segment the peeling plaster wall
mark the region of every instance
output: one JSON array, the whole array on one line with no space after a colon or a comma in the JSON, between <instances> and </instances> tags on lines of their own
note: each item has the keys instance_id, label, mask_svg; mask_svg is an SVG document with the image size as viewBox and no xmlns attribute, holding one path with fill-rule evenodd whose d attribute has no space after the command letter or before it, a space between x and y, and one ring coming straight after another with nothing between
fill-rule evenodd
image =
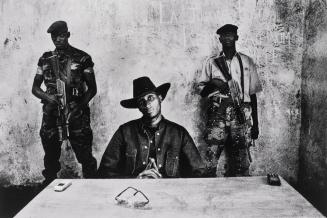
<instances>
[{"instance_id":1,"label":"peeling plaster wall","mask_svg":"<svg viewBox=\"0 0 327 218\"><path fill-rule=\"evenodd\" d=\"M311 0L306 11L305 33L305 52L303 57L302 86L302 113L301 138L300 155L299 186L309 199L315 202L327 215L327 209L326 205L327 199L327 124L327 105L326 101L327 91L327 18L327 5L326 1Z\"/></svg>"},{"instance_id":2,"label":"peeling plaster wall","mask_svg":"<svg viewBox=\"0 0 327 218\"><path fill-rule=\"evenodd\" d=\"M163 113L167 118L185 126L194 138L201 151L205 151L202 134L204 124L200 99L195 93L194 83L198 81L198 76L204 61L209 55L221 51L215 32L218 27L226 23L233 23L239 26L240 39L237 44L237 50L254 57L265 90L258 97L261 136L252 150L254 162L251 167L252 175L264 175L268 172L279 173L290 182L297 182L300 120L300 104L299 93L301 81L301 64L303 47L304 1L290 1L223 0L219 1L209 0L200 1L192 0L175 1L171 0L114 0L78 1L69 0L49 1L36 1L2 0L0 4L0 47L1 91L0 100L0 184L5 185L42 181L41 171L43 167L43 151L39 136L39 131L41 120L41 103L30 93L38 59L44 51L53 49L50 37L45 31L53 21L62 19L67 21L71 33L70 44L88 52L94 60L98 89L98 93L91 103L92 121L94 136L94 154L99 162L109 140L120 124L140 116L140 112L121 108L118 101L132 97L132 80L140 76L147 75L158 85L165 82L171 82L172 86L163 104ZM72 153L63 149L64 170L60 173L62 177L78 177L81 173ZM223 163L219 162L219 170L223 169Z\"/></svg>"}]
</instances>

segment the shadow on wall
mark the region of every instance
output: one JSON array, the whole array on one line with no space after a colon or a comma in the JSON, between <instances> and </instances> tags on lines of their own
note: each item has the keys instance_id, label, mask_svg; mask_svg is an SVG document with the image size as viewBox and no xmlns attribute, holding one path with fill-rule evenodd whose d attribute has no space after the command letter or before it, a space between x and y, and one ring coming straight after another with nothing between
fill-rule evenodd
<instances>
[{"instance_id":1,"label":"shadow on wall","mask_svg":"<svg viewBox=\"0 0 327 218\"><path fill-rule=\"evenodd\" d=\"M191 85L187 86L190 87L190 88L185 97L185 101L188 102L188 101L192 101L192 99L199 99L196 104L196 109L194 113L194 118L193 123L195 124L195 128L197 133L197 138L194 138L194 141L198 142L197 146L204 160L206 160L206 156L205 154L208 146L207 145L203 139L205 134L206 120L206 111L208 104L207 100L204 98L199 97L200 90L198 84L202 81L198 81L198 79L201 73L201 69L197 69L193 74L194 76L191 82Z\"/></svg>"},{"instance_id":2,"label":"shadow on wall","mask_svg":"<svg viewBox=\"0 0 327 218\"><path fill-rule=\"evenodd\" d=\"M299 166L298 189L303 195L325 215L327 215L327 161L326 156L327 152L326 148L327 142L326 132L327 128L327 105L326 101L327 91L327 64L326 42L327 30L327 1L313 0L308 3L305 15L305 41L306 47L302 62L302 76L301 90L302 94L301 105L302 115L301 128L300 161Z\"/></svg>"}]
</instances>

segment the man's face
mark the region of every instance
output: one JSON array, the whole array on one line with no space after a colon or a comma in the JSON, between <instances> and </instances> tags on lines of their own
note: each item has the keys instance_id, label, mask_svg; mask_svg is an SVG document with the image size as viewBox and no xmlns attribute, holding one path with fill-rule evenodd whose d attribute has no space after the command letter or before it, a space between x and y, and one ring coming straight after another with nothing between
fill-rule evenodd
<instances>
[{"instance_id":1,"label":"man's face","mask_svg":"<svg viewBox=\"0 0 327 218\"><path fill-rule=\"evenodd\" d=\"M222 34L221 34L219 38L219 40L223 46L224 47L228 47L235 46L235 43L238 39L238 35L236 33L232 32L227 32Z\"/></svg>"},{"instance_id":2,"label":"man's face","mask_svg":"<svg viewBox=\"0 0 327 218\"><path fill-rule=\"evenodd\" d=\"M137 104L139 109L144 116L144 117L149 118L155 118L155 117L160 115L161 113L161 105L162 97L153 92L146 95L137 99Z\"/></svg>"},{"instance_id":3,"label":"man's face","mask_svg":"<svg viewBox=\"0 0 327 218\"><path fill-rule=\"evenodd\" d=\"M67 47L68 43L68 39L70 35L70 33L68 32L63 32L61 33L55 34L51 34L51 37L54 44L57 49L63 49Z\"/></svg>"}]
</instances>

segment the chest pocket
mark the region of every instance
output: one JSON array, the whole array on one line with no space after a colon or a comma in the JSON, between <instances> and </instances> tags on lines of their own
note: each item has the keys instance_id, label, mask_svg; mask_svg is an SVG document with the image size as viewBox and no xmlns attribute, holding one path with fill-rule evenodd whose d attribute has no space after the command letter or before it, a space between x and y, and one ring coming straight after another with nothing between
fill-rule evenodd
<instances>
[{"instance_id":1,"label":"chest pocket","mask_svg":"<svg viewBox=\"0 0 327 218\"><path fill-rule=\"evenodd\" d=\"M72 64L71 71L72 85L77 86L77 87L81 86L81 85L83 81L82 70L81 68L77 66L77 68L73 68L74 66L74 64Z\"/></svg>"},{"instance_id":2,"label":"chest pocket","mask_svg":"<svg viewBox=\"0 0 327 218\"><path fill-rule=\"evenodd\" d=\"M167 176L172 177L177 177L179 164L179 156L175 154L175 153L171 151L167 151L167 153L165 167L167 175Z\"/></svg>"}]
</instances>

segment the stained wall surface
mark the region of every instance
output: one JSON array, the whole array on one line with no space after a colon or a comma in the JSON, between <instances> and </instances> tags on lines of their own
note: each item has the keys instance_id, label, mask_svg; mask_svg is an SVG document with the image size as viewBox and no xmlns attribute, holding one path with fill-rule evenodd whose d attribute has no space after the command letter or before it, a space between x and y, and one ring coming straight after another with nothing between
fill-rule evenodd
<instances>
[{"instance_id":1,"label":"stained wall surface","mask_svg":"<svg viewBox=\"0 0 327 218\"><path fill-rule=\"evenodd\" d=\"M280 173L287 181L292 183L297 181L299 161L300 119L300 95L303 46L304 12L307 6L306 1L266 0L261 1L251 0L205 0L201 1L191 0L174 1L170 0L97 0L93 1L55 0L46 1L30 0L26 1L10 0L2 0L0 4L0 79L0 185L24 184L42 181L43 158L44 154L39 136L42 111L40 101L30 93L38 59L44 51L53 49L50 37L45 31L54 20L67 20L71 34L70 41L72 45L89 53L95 63L95 70L98 87L98 93L90 104L94 137L93 153L99 162L109 140L120 124L141 116L138 111L124 109L119 104L120 100L132 97L132 80L143 75L149 76L156 85L166 82L171 82L172 86L164 102L162 111L166 118L181 124L187 128L203 153L206 147L202 139L204 123L203 118L203 109L195 88L204 61L209 55L219 52L221 48L215 32L218 27L227 23L238 24L240 38L237 44L237 50L249 55L256 61L261 81L263 85L263 91L258 97L260 137L252 151L254 162L251 167L251 174L256 175L264 175L268 172ZM61 177L80 177L81 171L68 147L62 150L63 169ZM223 163L219 162L219 171L223 170Z\"/></svg>"},{"instance_id":2,"label":"stained wall surface","mask_svg":"<svg viewBox=\"0 0 327 218\"><path fill-rule=\"evenodd\" d=\"M305 50L303 58L302 86L302 114L301 137L299 173L299 186L303 193L311 200L326 214L327 212L327 160L327 105L326 101L327 91L327 18L327 6L326 1L310 1L305 14L306 19L305 26Z\"/></svg>"}]
</instances>

